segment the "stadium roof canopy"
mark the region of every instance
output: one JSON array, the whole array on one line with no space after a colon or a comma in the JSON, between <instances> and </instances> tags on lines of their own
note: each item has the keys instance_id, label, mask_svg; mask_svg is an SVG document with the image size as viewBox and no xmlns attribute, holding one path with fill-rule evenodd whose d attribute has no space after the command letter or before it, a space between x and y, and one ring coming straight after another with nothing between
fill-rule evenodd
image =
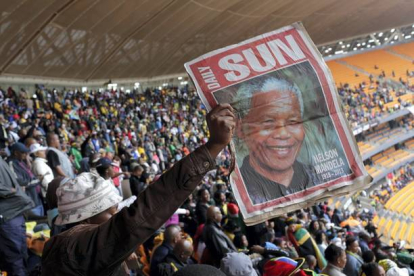
<instances>
[{"instance_id":1,"label":"stadium roof canopy","mask_svg":"<svg viewBox=\"0 0 414 276\"><path fill-rule=\"evenodd\" d=\"M414 2L410 0L204 0L14 0L0 0L0 74L4 76L16 75L79 80L93 80L115 78L143 78L180 73L184 71L183 64L193 58L210 51L278 28L301 20L316 44L322 44L347 38L413 23Z\"/></svg>"}]
</instances>

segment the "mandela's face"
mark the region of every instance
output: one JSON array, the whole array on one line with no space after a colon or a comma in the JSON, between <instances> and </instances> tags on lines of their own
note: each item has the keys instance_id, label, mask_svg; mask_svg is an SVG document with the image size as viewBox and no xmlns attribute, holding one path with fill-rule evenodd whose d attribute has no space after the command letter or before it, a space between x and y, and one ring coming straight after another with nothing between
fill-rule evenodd
<instances>
[{"instance_id":1,"label":"mandela's face","mask_svg":"<svg viewBox=\"0 0 414 276\"><path fill-rule=\"evenodd\" d=\"M291 168L300 150L305 134L303 126L300 105L297 97L292 91L283 91L274 90L262 93L256 93L252 98L249 113L241 120L241 124L239 130L239 134L246 144L249 150L250 162L253 167L258 166L266 170L273 171L284 171Z\"/></svg>"}]
</instances>

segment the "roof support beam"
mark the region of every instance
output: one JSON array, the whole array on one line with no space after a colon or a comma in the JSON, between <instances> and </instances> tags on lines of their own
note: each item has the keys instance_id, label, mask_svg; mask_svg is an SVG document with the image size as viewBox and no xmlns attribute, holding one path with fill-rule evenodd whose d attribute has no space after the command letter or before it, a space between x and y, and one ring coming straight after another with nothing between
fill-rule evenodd
<instances>
[{"instance_id":1,"label":"roof support beam","mask_svg":"<svg viewBox=\"0 0 414 276\"><path fill-rule=\"evenodd\" d=\"M86 78L85 81L87 81L94 75L96 71L102 67L118 50L126 44L131 37L132 37L146 25L154 19L165 10L173 3L177 0L173 0L167 4L159 11L146 21L135 29L128 35L123 39L107 54L91 72Z\"/></svg>"},{"instance_id":2,"label":"roof support beam","mask_svg":"<svg viewBox=\"0 0 414 276\"><path fill-rule=\"evenodd\" d=\"M33 33L25 43L23 43L19 50L13 55L12 55L4 62L2 67L0 69L0 74L4 74L3 73L24 50L33 42L46 27L46 26L54 20L57 16L68 8L74 3L78 0L70 0L66 3L50 16L40 27L37 31Z\"/></svg>"}]
</instances>

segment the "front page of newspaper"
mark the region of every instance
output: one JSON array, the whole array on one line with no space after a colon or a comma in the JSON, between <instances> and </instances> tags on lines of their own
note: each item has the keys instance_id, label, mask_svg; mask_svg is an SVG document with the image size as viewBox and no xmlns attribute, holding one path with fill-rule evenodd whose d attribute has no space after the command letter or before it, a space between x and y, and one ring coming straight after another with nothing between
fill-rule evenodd
<instances>
[{"instance_id":1,"label":"front page of newspaper","mask_svg":"<svg viewBox=\"0 0 414 276\"><path fill-rule=\"evenodd\" d=\"M247 225L251 225L291 211L309 206L320 200L348 193L368 185L372 178L366 172L353 136L343 113L332 76L326 64L300 22L295 24L252 38L241 43L213 51L185 64L185 68L193 81L202 100L209 110L220 103L230 103L234 109L238 119L235 134L232 140L236 153L236 168L231 177L231 184L242 214Z\"/></svg>"}]
</instances>

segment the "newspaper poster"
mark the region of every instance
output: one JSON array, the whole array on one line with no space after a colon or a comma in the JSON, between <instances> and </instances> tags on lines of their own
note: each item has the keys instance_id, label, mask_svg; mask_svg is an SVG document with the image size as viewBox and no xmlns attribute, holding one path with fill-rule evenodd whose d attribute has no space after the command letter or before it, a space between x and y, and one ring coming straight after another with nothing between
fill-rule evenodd
<instances>
[{"instance_id":1,"label":"newspaper poster","mask_svg":"<svg viewBox=\"0 0 414 276\"><path fill-rule=\"evenodd\" d=\"M232 142L235 149L236 161L236 168L231 177L232 188L246 224L252 225L279 215L311 205L320 200L354 191L368 185L371 179L365 169L353 136L343 113L332 76L322 57L309 37L301 23L291 25L206 54L185 64L186 69L194 84L201 99L209 110L220 103L230 103L234 109L237 117L237 125Z\"/></svg>"}]
</instances>

